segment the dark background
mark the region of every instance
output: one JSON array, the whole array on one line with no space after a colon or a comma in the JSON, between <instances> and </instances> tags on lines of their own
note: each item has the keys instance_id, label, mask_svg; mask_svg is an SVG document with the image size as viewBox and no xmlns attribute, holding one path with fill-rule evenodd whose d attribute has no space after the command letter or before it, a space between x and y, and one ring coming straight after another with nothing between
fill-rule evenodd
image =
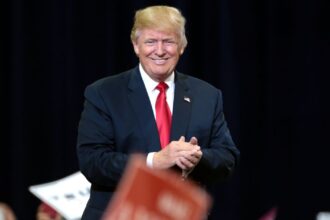
<instances>
[{"instance_id":1,"label":"dark background","mask_svg":"<svg viewBox=\"0 0 330 220\"><path fill-rule=\"evenodd\" d=\"M226 115L233 137L241 152L241 161L234 175L228 182L219 184L214 188L215 200L213 217L220 220L256 219L273 207L278 207L278 219L314 219L319 211L330 210L329 146L329 91L330 25L329 4L318 0L256 0L172 1L93 1L53 0L41 1L5 0L1 3L1 94L0 199L12 206L19 219L34 219L39 200L28 192L28 186L59 179L78 170L75 148L78 121L81 113L85 86L102 77L115 74L133 67L137 64L129 36L135 10L153 4L168 4L180 8L187 19L188 46L178 66L179 71L204 79L223 91Z\"/></svg>"}]
</instances>

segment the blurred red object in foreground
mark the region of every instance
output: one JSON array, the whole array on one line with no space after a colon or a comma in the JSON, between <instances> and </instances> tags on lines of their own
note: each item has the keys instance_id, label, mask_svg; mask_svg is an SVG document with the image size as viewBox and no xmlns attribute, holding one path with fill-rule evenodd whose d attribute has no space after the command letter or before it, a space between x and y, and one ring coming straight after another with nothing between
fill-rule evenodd
<instances>
[{"instance_id":1,"label":"blurred red object in foreground","mask_svg":"<svg viewBox=\"0 0 330 220\"><path fill-rule=\"evenodd\" d=\"M61 219L59 213L58 215L57 211L52 208L52 207L45 203L41 203L38 208L37 217L38 220L45 219L45 215L51 219Z\"/></svg>"},{"instance_id":2,"label":"blurred red object in foreground","mask_svg":"<svg viewBox=\"0 0 330 220\"><path fill-rule=\"evenodd\" d=\"M155 170L146 166L145 161L145 157L138 155L133 155L131 159L122 179L118 187L117 192L106 211L102 219L107 220L130 219L128 220L151 219L184 220L196 220L205 219L212 202L210 196L201 188L188 180L182 181L181 176L168 170Z\"/></svg>"}]
</instances>

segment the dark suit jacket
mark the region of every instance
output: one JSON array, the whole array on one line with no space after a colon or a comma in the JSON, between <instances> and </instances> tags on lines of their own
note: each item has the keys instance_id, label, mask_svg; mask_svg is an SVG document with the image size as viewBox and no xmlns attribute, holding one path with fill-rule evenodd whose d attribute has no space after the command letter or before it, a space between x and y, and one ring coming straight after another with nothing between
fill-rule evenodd
<instances>
[{"instance_id":1,"label":"dark suit jacket","mask_svg":"<svg viewBox=\"0 0 330 220\"><path fill-rule=\"evenodd\" d=\"M91 196L84 214L83 219L99 219L106 207L123 173L130 154L135 153L142 153L146 155L150 152L156 152L160 150L160 143L156 124L148 96L138 68L138 67L120 74L101 79L86 88L84 108L79 125L77 147L78 158L81 171L92 184ZM190 175L192 179L204 185L216 180L225 178L232 173L239 156L239 152L233 142L224 117L221 92L209 84L193 77L175 72L175 89L172 119L171 140L177 140L183 135L188 140L194 135L197 139L203 153L202 159Z\"/></svg>"}]
</instances>

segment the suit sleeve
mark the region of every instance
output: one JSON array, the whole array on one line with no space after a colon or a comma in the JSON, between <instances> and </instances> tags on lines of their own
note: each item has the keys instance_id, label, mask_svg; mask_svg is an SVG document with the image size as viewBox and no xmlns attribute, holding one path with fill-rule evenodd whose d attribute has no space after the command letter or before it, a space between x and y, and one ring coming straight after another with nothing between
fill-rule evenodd
<instances>
[{"instance_id":1,"label":"suit sleeve","mask_svg":"<svg viewBox=\"0 0 330 220\"><path fill-rule=\"evenodd\" d=\"M191 174L192 179L203 184L208 184L217 181L222 181L228 178L232 174L234 169L238 162L239 156L239 151L236 147L233 141L224 116L222 100L222 96L220 91L218 91L216 99L216 103L214 108L214 112L213 121L211 127L210 137L207 145L202 148L203 155L199 163Z\"/></svg>"},{"instance_id":2,"label":"suit sleeve","mask_svg":"<svg viewBox=\"0 0 330 220\"><path fill-rule=\"evenodd\" d=\"M116 186L124 170L128 159L128 155L119 152L115 152L114 131L112 121L111 114L104 103L103 98L95 85L93 85L86 88L85 93L85 98L84 107L79 124L78 130L77 147L77 152L80 170L92 184L95 184L103 186L112 187Z\"/></svg>"}]
</instances>

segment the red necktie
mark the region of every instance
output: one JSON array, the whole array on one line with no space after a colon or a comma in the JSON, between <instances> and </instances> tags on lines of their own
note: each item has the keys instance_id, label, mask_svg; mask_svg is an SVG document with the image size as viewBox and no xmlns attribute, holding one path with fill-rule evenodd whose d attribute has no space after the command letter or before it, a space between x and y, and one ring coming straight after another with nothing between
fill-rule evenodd
<instances>
[{"instance_id":1,"label":"red necktie","mask_svg":"<svg viewBox=\"0 0 330 220\"><path fill-rule=\"evenodd\" d=\"M163 148L168 144L170 139L171 119L171 113L168 105L166 99L166 90L168 87L167 83L161 82L157 85L156 89L160 91L156 101L156 121L160 139L161 147Z\"/></svg>"}]
</instances>

